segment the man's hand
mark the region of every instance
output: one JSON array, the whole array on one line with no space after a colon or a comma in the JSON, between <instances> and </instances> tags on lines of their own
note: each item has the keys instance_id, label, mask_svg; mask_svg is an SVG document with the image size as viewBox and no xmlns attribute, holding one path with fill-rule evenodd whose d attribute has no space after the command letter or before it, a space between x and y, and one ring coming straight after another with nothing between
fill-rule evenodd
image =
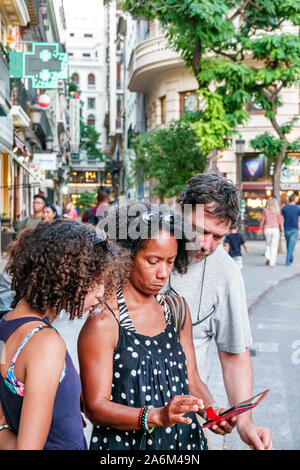
<instances>
[{"instance_id":1,"label":"man's hand","mask_svg":"<svg viewBox=\"0 0 300 470\"><path fill-rule=\"evenodd\" d=\"M237 419L238 418L234 417L228 420L224 420L214 425L210 428L214 433L222 435L229 434L230 434L236 425ZM227 410L224 409L226 408L221 408L214 406L214 410L217 415L219 415Z\"/></svg>"},{"instance_id":2,"label":"man's hand","mask_svg":"<svg viewBox=\"0 0 300 470\"><path fill-rule=\"evenodd\" d=\"M252 421L248 421L241 424L238 424L237 429L240 436L243 441L248 445L249 445L252 450L274 450L274 446L273 443L271 430L267 428L263 427L256 426Z\"/></svg>"}]
</instances>

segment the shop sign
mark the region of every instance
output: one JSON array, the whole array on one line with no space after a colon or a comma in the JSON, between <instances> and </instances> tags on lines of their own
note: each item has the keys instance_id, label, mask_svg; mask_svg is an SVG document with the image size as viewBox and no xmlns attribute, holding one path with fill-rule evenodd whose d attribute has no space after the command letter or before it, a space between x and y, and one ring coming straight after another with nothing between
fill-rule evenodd
<instances>
[{"instance_id":1,"label":"shop sign","mask_svg":"<svg viewBox=\"0 0 300 470\"><path fill-rule=\"evenodd\" d=\"M16 78L26 78L31 79L33 88L46 89L57 89L59 86L59 80L67 80L69 75L68 64L68 54L59 52L59 43L40 43L32 42L32 51L23 52L9 51L10 76Z\"/></svg>"},{"instance_id":2,"label":"shop sign","mask_svg":"<svg viewBox=\"0 0 300 470\"><path fill-rule=\"evenodd\" d=\"M300 183L281 183L280 188L282 190L290 190L299 191L300 189Z\"/></svg>"},{"instance_id":3,"label":"shop sign","mask_svg":"<svg viewBox=\"0 0 300 470\"><path fill-rule=\"evenodd\" d=\"M248 174L248 176L253 177L257 176L260 173L261 169L261 162L256 159L255 161L254 159L245 163L246 169L246 174Z\"/></svg>"},{"instance_id":4,"label":"shop sign","mask_svg":"<svg viewBox=\"0 0 300 470\"><path fill-rule=\"evenodd\" d=\"M299 154L295 153L293 154L289 154L290 160L289 164L286 165L282 168L280 180L281 182L281 190L299 190L300 186L300 161Z\"/></svg>"},{"instance_id":5,"label":"shop sign","mask_svg":"<svg viewBox=\"0 0 300 470\"><path fill-rule=\"evenodd\" d=\"M54 181L51 179L45 179L44 183L45 187L51 189L49 188L54 188Z\"/></svg>"},{"instance_id":6,"label":"shop sign","mask_svg":"<svg viewBox=\"0 0 300 470\"><path fill-rule=\"evenodd\" d=\"M252 181L250 182L256 181L267 180L270 176L270 171L269 164L268 160L264 154L260 154L258 155L249 155L242 157L242 173L241 177L243 182Z\"/></svg>"},{"instance_id":7,"label":"shop sign","mask_svg":"<svg viewBox=\"0 0 300 470\"><path fill-rule=\"evenodd\" d=\"M39 165L40 170L53 171L57 170L56 165L57 167L56 160L56 153L34 153L33 161L34 163Z\"/></svg>"},{"instance_id":8,"label":"shop sign","mask_svg":"<svg viewBox=\"0 0 300 470\"><path fill-rule=\"evenodd\" d=\"M248 198L247 201L247 207L251 208L252 209L264 208L266 206L267 202L267 200L266 199L256 198Z\"/></svg>"},{"instance_id":9,"label":"shop sign","mask_svg":"<svg viewBox=\"0 0 300 470\"><path fill-rule=\"evenodd\" d=\"M78 154L79 152L80 136L80 100L75 98L71 98L73 99L70 99L70 141L71 153L74 154Z\"/></svg>"}]
</instances>

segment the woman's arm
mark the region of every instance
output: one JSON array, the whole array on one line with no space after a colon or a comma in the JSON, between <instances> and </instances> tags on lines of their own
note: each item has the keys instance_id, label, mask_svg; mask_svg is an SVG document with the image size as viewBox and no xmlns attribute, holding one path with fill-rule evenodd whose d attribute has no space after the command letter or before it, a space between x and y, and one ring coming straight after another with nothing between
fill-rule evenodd
<instances>
[{"instance_id":1,"label":"woman's arm","mask_svg":"<svg viewBox=\"0 0 300 470\"><path fill-rule=\"evenodd\" d=\"M263 212L262 217L258 231L258 232L259 237L262 232L263 227L266 220L266 212L264 209Z\"/></svg>"},{"instance_id":2,"label":"woman's arm","mask_svg":"<svg viewBox=\"0 0 300 470\"><path fill-rule=\"evenodd\" d=\"M60 378L65 362L66 347L64 342L57 333L49 329L43 329L30 339L30 350L28 350L28 358L26 358L26 374L24 395L18 436L17 437L16 450L39 450L43 449L49 433L52 419L54 401L59 383Z\"/></svg>"},{"instance_id":3,"label":"woman's arm","mask_svg":"<svg viewBox=\"0 0 300 470\"><path fill-rule=\"evenodd\" d=\"M0 450L13 450L16 448L17 438L15 434L8 429L3 429L0 433ZM2 408L0 403L0 426L5 425L7 425L6 419L5 419Z\"/></svg>"},{"instance_id":4,"label":"woman's arm","mask_svg":"<svg viewBox=\"0 0 300 470\"><path fill-rule=\"evenodd\" d=\"M88 319L80 333L78 341L78 353L82 386L84 411L89 420L95 424L105 425L120 430L132 430L139 429L139 420L140 408L130 407L116 403L110 400L112 390L113 372L113 358L114 350L118 341L118 327L117 323L110 313L101 312ZM148 416L148 423L149 427L158 426L168 426L179 423L190 424L189 418L185 418L184 414L190 411L198 411L202 405L201 400L188 396L175 397L164 407L151 409Z\"/></svg>"},{"instance_id":5,"label":"woman's arm","mask_svg":"<svg viewBox=\"0 0 300 470\"><path fill-rule=\"evenodd\" d=\"M278 213L278 223L279 229L282 234L283 231L283 215L282 217L280 210Z\"/></svg>"}]
</instances>

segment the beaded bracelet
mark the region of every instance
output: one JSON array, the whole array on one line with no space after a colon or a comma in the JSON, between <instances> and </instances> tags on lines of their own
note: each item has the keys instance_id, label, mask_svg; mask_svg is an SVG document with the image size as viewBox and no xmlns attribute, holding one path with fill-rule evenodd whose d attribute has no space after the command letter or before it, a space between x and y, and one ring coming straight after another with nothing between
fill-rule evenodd
<instances>
[{"instance_id":1,"label":"beaded bracelet","mask_svg":"<svg viewBox=\"0 0 300 470\"><path fill-rule=\"evenodd\" d=\"M5 424L0 426L0 431L7 429L11 431L11 429L9 425Z\"/></svg>"},{"instance_id":2,"label":"beaded bracelet","mask_svg":"<svg viewBox=\"0 0 300 470\"><path fill-rule=\"evenodd\" d=\"M148 425L147 420L149 412L151 408L155 408L151 405L146 405L141 409L139 419L141 428L142 428L144 432L146 432L150 434L154 429L156 427L149 428Z\"/></svg>"},{"instance_id":3,"label":"beaded bracelet","mask_svg":"<svg viewBox=\"0 0 300 470\"><path fill-rule=\"evenodd\" d=\"M143 430L142 419L144 411L144 410L146 407L146 405L144 406L140 409L139 418L139 424L140 428L142 428Z\"/></svg>"}]
</instances>

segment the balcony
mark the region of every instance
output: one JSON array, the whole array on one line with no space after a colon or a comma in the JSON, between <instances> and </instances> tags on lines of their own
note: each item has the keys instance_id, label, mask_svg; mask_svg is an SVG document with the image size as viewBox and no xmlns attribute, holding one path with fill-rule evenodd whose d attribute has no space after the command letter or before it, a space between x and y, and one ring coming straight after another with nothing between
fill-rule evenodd
<instances>
[{"instance_id":1,"label":"balcony","mask_svg":"<svg viewBox=\"0 0 300 470\"><path fill-rule=\"evenodd\" d=\"M44 148L45 148L46 144L46 137L52 136L52 133L48 118L46 112L43 110L37 105L33 105L31 109L31 120L33 124L32 126L35 133Z\"/></svg>"},{"instance_id":2,"label":"balcony","mask_svg":"<svg viewBox=\"0 0 300 470\"><path fill-rule=\"evenodd\" d=\"M0 3L5 11L8 17L8 23L14 26L21 26L25 27L28 23L30 19L27 7L27 0L8 0Z\"/></svg>"},{"instance_id":3,"label":"balcony","mask_svg":"<svg viewBox=\"0 0 300 470\"><path fill-rule=\"evenodd\" d=\"M28 111L28 107L29 99L27 91L24 85L20 79L11 79L11 102L12 106L11 113L13 117L13 123L15 127L30 127L30 118L27 113Z\"/></svg>"},{"instance_id":4,"label":"balcony","mask_svg":"<svg viewBox=\"0 0 300 470\"><path fill-rule=\"evenodd\" d=\"M40 6L40 0L26 0L29 17L29 21L28 26L24 28L23 33L23 39L26 40L40 42L47 42L47 38L44 23Z\"/></svg>"},{"instance_id":5,"label":"balcony","mask_svg":"<svg viewBox=\"0 0 300 470\"><path fill-rule=\"evenodd\" d=\"M176 52L169 48L167 39L163 36L159 36L143 42L136 47L132 56L129 66L129 72L130 78L128 87L130 91L141 92L146 92L149 85L153 80L157 74L157 73L175 68L181 68L185 65L179 53Z\"/></svg>"}]
</instances>

